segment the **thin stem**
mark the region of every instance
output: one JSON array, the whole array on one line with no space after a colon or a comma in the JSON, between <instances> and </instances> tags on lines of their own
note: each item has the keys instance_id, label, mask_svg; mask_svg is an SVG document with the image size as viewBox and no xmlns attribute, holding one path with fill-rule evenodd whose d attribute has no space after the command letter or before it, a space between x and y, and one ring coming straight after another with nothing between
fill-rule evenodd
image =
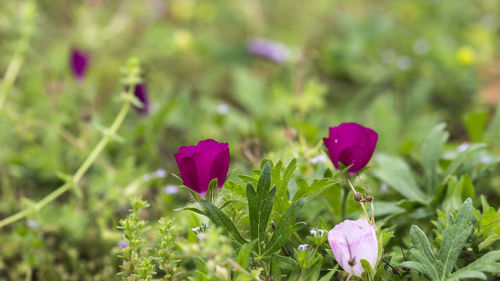
<instances>
[{"instance_id":1,"label":"thin stem","mask_svg":"<svg viewBox=\"0 0 500 281\"><path fill-rule=\"evenodd\" d=\"M0 89L0 110L2 110L7 98L9 91L15 80L17 76L23 61L23 52L17 52L13 57L10 62L1 84Z\"/></svg>"},{"instance_id":2,"label":"thin stem","mask_svg":"<svg viewBox=\"0 0 500 281\"><path fill-rule=\"evenodd\" d=\"M369 193L365 184L361 176L362 175L358 175L358 179L359 178L361 182L363 187L366 194L366 195L371 197L370 203L371 207L371 212L372 216L371 219L372 225L376 226L375 225L375 221L374 206L374 197Z\"/></svg>"},{"instance_id":3,"label":"thin stem","mask_svg":"<svg viewBox=\"0 0 500 281\"><path fill-rule=\"evenodd\" d=\"M370 221L371 221L370 216L369 216L367 211L364 205L364 202L363 201L359 201L360 204L362 208L364 213L368 219ZM349 185L353 191L356 196L357 193L355 189L349 178L347 178L347 183L348 181Z\"/></svg>"},{"instance_id":4,"label":"thin stem","mask_svg":"<svg viewBox=\"0 0 500 281\"><path fill-rule=\"evenodd\" d=\"M95 161L99 155L115 134L125 118L130 107L130 99L126 99L119 113L112 124L110 128L86 159L70 180L49 194L33 206L32 206L6 218L0 221L0 228L1 228L23 218L39 210L72 188L76 184L77 184L86 172ZM132 97L135 85L131 85L127 93L128 97Z\"/></svg>"},{"instance_id":5,"label":"thin stem","mask_svg":"<svg viewBox=\"0 0 500 281\"><path fill-rule=\"evenodd\" d=\"M252 279L252 280L256 280L259 281L253 275L242 267L236 262L233 259L229 258L228 257L227 261L234 269L246 275Z\"/></svg>"},{"instance_id":6,"label":"thin stem","mask_svg":"<svg viewBox=\"0 0 500 281\"><path fill-rule=\"evenodd\" d=\"M347 199L349 191L347 188L344 188L341 202L341 219L343 222L346 218L347 204Z\"/></svg>"}]
</instances>

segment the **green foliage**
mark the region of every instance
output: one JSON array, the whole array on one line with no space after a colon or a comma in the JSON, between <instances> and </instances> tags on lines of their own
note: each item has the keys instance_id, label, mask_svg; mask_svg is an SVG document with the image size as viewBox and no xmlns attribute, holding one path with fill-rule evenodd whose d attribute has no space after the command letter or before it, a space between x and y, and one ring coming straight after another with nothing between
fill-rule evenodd
<instances>
[{"instance_id":1,"label":"green foliage","mask_svg":"<svg viewBox=\"0 0 500 281\"><path fill-rule=\"evenodd\" d=\"M482 272L496 273L499 272L497 262L500 262L500 252L496 251L487 254L468 265L460 269L453 272L457 260L473 230L472 219L472 201L469 197L459 208L456 215L449 213L446 219L446 226L442 235L441 245L437 254L433 250L425 233L417 226L413 225L410 232L413 248L409 251L416 261L408 261L401 264L402 267L406 267L424 274L430 280L459 280L463 278L475 278L486 279L486 275Z\"/></svg>"}]
</instances>

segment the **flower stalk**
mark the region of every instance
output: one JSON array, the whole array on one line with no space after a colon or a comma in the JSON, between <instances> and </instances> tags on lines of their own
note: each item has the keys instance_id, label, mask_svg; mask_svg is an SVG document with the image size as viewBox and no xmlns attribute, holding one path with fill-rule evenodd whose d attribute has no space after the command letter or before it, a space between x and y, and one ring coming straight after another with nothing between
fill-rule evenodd
<instances>
[{"instance_id":1,"label":"flower stalk","mask_svg":"<svg viewBox=\"0 0 500 281\"><path fill-rule=\"evenodd\" d=\"M133 98L133 90L135 85L140 81L138 75L140 72L139 62L135 59L130 59L126 67L127 75L125 82L129 84L129 87L123 98L124 102L121 109L116 117L109 130L108 129L102 138L82 164L74 174L64 184L46 196L34 205L23 210L0 221L0 228L2 228L40 210L42 208L69 190L77 184L95 161L109 142L113 139L124 120L130 108Z\"/></svg>"}]
</instances>

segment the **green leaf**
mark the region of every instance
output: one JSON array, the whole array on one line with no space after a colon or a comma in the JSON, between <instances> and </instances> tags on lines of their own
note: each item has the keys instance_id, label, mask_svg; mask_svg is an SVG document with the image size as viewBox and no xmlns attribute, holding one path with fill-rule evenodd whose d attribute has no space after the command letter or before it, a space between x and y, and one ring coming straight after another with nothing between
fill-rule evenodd
<instances>
[{"instance_id":1,"label":"green leaf","mask_svg":"<svg viewBox=\"0 0 500 281\"><path fill-rule=\"evenodd\" d=\"M207 201L215 204L217 200L218 194L218 180L219 179L215 178L210 181L208 189L206 193L205 198Z\"/></svg>"},{"instance_id":2,"label":"green leaf","mask_svg":"<svg viewBox=\"0 0 500 281\"><path fill-rule=\"evenodd\" d=\"M451 272L455 264L458 257L473 229L471 221L472 217L472 201L469 197L459 209L455 219L451 213L449 213L446 221L447 225L443 235L441 247L438 254L438 259L444 264L444 276L448 276Z\"/></svg>"},{"instance_id":3,"label":"green leaf","mask_svg":"<svg viewBox=\"0 0 500 281\"><path fill-rule=\"evenodd\" d=\"M321 281L330 281L335 273L336 273L338 269L338 265L339 264L335 265L335 267L326 274L320 279L318 280Z\"/></svg>"},{"instance_id":4,"label":"green leaf","mask_svg":"<svg viewBox=\"0 0 500 281\"><path fill-rule=\"evenodd\" d=\"M429 201L428 197L420 190L412 175L411 171L406 162L399 158L385 155L379 155L376 159L378 163L377 167L374 171L375 176L395 190L403 196L411 200L417 201L426 205Z\"/></svg>"},{"instance_id":5,"label":"green leaf","mask_svg":"<svg viewBox=\"0 0 500 281\"><path fill-rule=\"evenodd\" d=\"M458 169L465 161L466 159L479 151L483 150L486 146L485 144L472 144L464 151L459 153L457 156L450 164L446 169L442 176L443 179L446 180L446 178L454 174Z\"/></svg>"},{"instance_id":6,"label":"green leaf","mask_svg":"<svg viewBox=\"0 0 500 281\"><path fill-rule=\"evenodd\" d=\"M280 200L288 200L287 191L288 193L288 184L293 174L297 167L297 163L296 159L293 159L288 165L284 173L280 183L278 186L278 189L277 189Z\"/></svg>"},{"instance_id":7,"label":"green leaf","mask_svg":"<svg viewBox=\"0 0 500 281\"><path fill-rule=\"evenodd\" d=\"M270 192L269 187L271 183L271 173L270 164L268 160L265 164L257 185L257 193L254 189L253 185L250 183L247 184L247 194L249 213L251 235L252 239L258 239L260 248L260 244L265 238L265 233L274 202L276 187L274 185Z\"/></svg>"},{"instance_id":8,"label":"green leaf","mask_svg":"<svg viewBox=\"0 0 500 281\"><path fill-rule=\"evenodd\" d=\"M240 266L245 269L248 267L248 263L250 256L251 252L255 247L257 240L254 240L249 243L242 246L240 249L237 259L237 261ZM235 272L235 278L233 279L237 280L237 275L239 275L239 272Z\"/></svg>"},{"instance_id":9,"label":"green leaf","mask_svg":"<svg viewBox=\"0 0 500 281\"><path fill-rule=\"evenodd\" d=\"M488 111L481 110L477 111L468 112L465 116L464 121L467 131L468 135L472 142L478 142L482 141L484 132L489 115Z\"/></svg>"},{"instance_id":10,"label":"green leaf","mask_svg":"<svg viewBox=\"0 0 500 281\"><path fill-rule=\"evenodd\" d=\"M320 194L329 188L333 187L339 180L336 178L332 179L328 178L322 179L315 179L312 184L309 185L303 178L297 178L296 180L298 187L298 189L293 197L292 202L294 202L302 198L306 198L308 200L312 199Z\"/></svg>"},{"instance_id":11,"label":"green leaf","mask_svg":"<svg viewBox=\"0 0 500 281\"><path fill-rule=\"evenodd\" d=\"M188 191L192 196L195 201L201 205L202 205L203 199L197 192L188 187L184 185L180 185L180 187L181 187Z\"/></svg>"},{"instance_id":12,"label":"green leaf","mask_svg":"<svg viewBox=\"0 0 500 281\"><path fill-rule=\"evenodd\" d=\"M474 187L468 175L464 175L457 184L455 177L450 178L448 184L447 188L447 192L444 200L443 201L443 210L447 211L454 210L460 207L460 206L465 199L471 197L472 199L475 195Z\"/></svg>"},{"instance_id":13,"label":"green leaf","mask_svg":"<svg viewBox=\"0 0 500 281\"><path fill-rule=\"evenodd\" d=\"M365 259L361 259L360 261L363 269L362 276L362 280L370 281L374 281L374 276L375 274L373 269L369 262Z\"/></svg>"},{"instance_id":14,"label":"green leaf","mask_svg":"<svg viewBox=\"0 0 500 281\"><path fill-rule=\"evenodd\" d=\"M443 122L434 127L431 131L426 137L421 147L421 161L424 172L424 180L426 189L429 194L436 189L439 182L438 173L437 175L438 169L439 160L441 156L443 145L447 141L449 134L444 130L446 126Z\"/></svg>"},{"instance_id":15,"label":"green leaf","mask_svg":"<svg viewBox=\"0 0 500 281\"><path fill-rule=\"evenodd\" d=\"M299 199L290 206L284 214L277 226L276 230L268 243L265 248L264 255L269 255L279 250L284 244L288 242L292 233L292 227L306 199Z\"/></svg>"},{"instance_id":16,"label":"green leaf","mask_svg":"<svg viewBox=\"0 0 500 281\"><path fill-rule=\"evenodd\" d=\"M174 209L174 211L182 211L187 210L192 211L199 214L206 216L206 213L203 211L199 209L191 207L184 207L180 208Z\"/></svg>"},{"instance_id":17,"label":"green leaf","mask_svg":"<svg viewBox=\"0 0 500 281\"><path fill-rule=\"evenodd\" d=\"M472 232L472 201L469 197L460 207L455 218L450 211L446 219L446 227L442 236L441 246L437 256L435 256L427 237L421 229L414 225L411 227L410 236L413 247L410 251L411 255L417 260L402 263L401 266L409 268L419 272L425 275L431 280L439 281L450 280L448 279L462 250L465 245L468 238ZM463 276L473 276L477 277L483 274L472 271L461 274L459 278L467 278Z\"/></svg>"},{"instance_id":18,"label":"green leaf","mask_svg":"<svg viewBox=\"0 0 500 281\"><path fill-rule=\"evenodd\" d=\"M236 241L242 244L244 244L248 242L243 238L238 230L229 217L212 203L207 201L202 201L202 205L206 213L208 218L216 225L224 228L228 232L232 234Z\"/></svg>"},{"instance_id":19,"label":"green leaf","mask_svg":"<svg viewBox=\"0 0 500 281\"><path fill-rule=\"evenodd\" d=\"M486 275L482 272L488 272L494 274L500 274L500 250L487 253L478 259L466 266L458 270L449 276L446 280L449 281L457 281L461 279L474 278L486 280Z\"/></svg>"}]
</instances>

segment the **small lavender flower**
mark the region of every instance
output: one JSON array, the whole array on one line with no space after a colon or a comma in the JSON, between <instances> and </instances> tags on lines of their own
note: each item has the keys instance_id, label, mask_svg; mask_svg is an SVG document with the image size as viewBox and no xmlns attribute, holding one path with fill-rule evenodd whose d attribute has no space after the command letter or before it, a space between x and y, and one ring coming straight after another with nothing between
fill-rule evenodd
<instances>
[{"instance_id":1,"label":"small lavender flower","mask_svg":"<svg viewBox=\"0 0 500 281\"><path fill-rule=\"evenodd\" d=\"M302 244L298 246L298 251L307 251L309 246L309 244Z\"/></svg>"},{"instance_id":2,"label":"small lavender flower","mask_svg":"<svg viewBox=\"0 0 500 281\"><path fill-rule=\"evenodd\" d=\"M128 243L127 242L122 240L122 242L121 240L118 244L119 247L124 248L124 249L128 247Z\"/></svg>"},{"instance_id":3,"label":"small lavender flower","mask_svg":"<svg viewBox=\"0 0 500 281\"><path fill-rule=\"evenodd\" d=\"M384 183L384 185L383 183L380 187L380 191L382 192L386 192L388 189L388 185Z\"/></svg>"},{"instance_id":4,"label":"small lavender flower","mask_svg":"<svg viewBox=\"0 0 500 281\"><path fill-rule=\"evenodd\" d=\"M463 152L469 148L470 144L468 143L463 143L457 147L457 152Z\"/></svg>"},{"instance_id":5,"label":"small lavender flower","mask_svg":"<svg viewBox=\"0 0 500 281\"><path fill-rule=\"evenodd\" d=\"M321 229L314 229L310 231L310 234L314 236L315 237L321 238L322 237L326 234L328 233L328 231Z\"/></svg>"},{"instance_id":6,"label":"small lavender flower","mask_svg":"<svg viewBox=\"0 0 500 281\"><path fill-rule=\"evenodd\" d=\"M480 162L483 164L487 164L490 163L491 159L491 157L487 156L483 156L480 158Z\"/></svg>"},{"instance_id":7,"label":"small lavender flower","mask_svg":"<svg viewBox=\"0 0 500 281\"><path fill-rule=\"evenodd\" d=\"M38 222L34 220L28 220L27 223L26 223L29 228L34 229L38 229L40 226Z\"/></svg>"},{"instance_id":8,"label":"small lavender flower","mask_svg":"<svg viewBox=\"0 0 500 281\"><path fill-rule=\"evenodd\" d=\"M167 172L163 169L159 168L161 169L157 169L153 174L154 177L157 178L165 178L167 176Z\"/></svg>"},{"instance_id":9,"label":"small lavender flower","mask_svg":"<svg viewBox=\"0 0 500 281\"><path fill-rule=\"evenodd\" d=\"M281 43L262 38L255 38L250 41L247 46L249 52L254 55L260 56L278 63L282 63L286 61L290 58L290 50L288 47Z\"/></svg>"},{"instance_id":10,"label":"small lavender flower","mask_svg":"<svg viewBox=\"0 0 500 281\"><path fill-rule=\"evenodd\" d=\"M70 66L76 79L81 82L84 79L89 62L90 56L87 52L74 48L70 50Z\"/></svg>"},{"instance_id":11,"label":"small lavender flower","mask_svg":"<svg viewBox=\"0 0 500 281\"><path fill-rule=\"evenodd\" d=\"M165 193L170 195L178 193L179 189L178 186L174 185L166 185L164 189L164 191Z\"/></svg>"}]
</instances>

